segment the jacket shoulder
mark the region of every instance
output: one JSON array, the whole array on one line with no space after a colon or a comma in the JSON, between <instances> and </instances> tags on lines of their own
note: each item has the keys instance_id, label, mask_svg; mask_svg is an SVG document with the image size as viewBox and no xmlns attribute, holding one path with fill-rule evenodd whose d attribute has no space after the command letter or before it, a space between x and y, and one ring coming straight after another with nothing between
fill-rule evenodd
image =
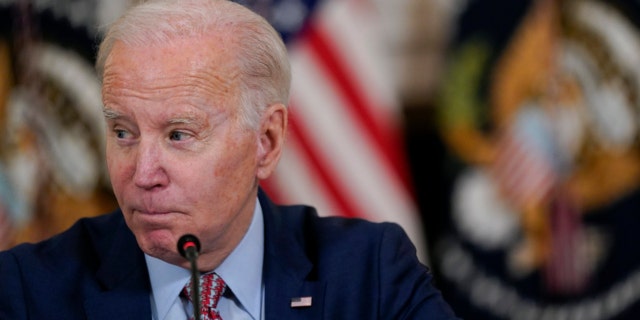
<instances>
[{"instance_id":1,"label":"jacket shoulder","mask_svg":"<svg viewBox=\"0 0 640 320\"><path fill-rule=\"evenodd\" d=\"M33 266L42 265L53 267L58 263L68 266L79 258L88 262L96 261L97 255L110 240L114 236L114 231L124 224L124 220L119 210L111 213L95 217L80 219L65 231L41 242L35 243L23 243L7 251L7 254L14 256L17 261L23 261L25 267L29 265Z\"/></svg>"},{"instance_id":2,"label":"jacket shoulder","mask_svg":"<svg viewBox=\"0 0 640 320\"><path fill-rule=\"evenodd\" d=\"M356 260L366 268L374 266L364 262L380 259L380 255L390 251L395 252L402 249L402 254L412 258L418 263L415 248L404 231L398 224L390 222L374 222L359 218L354 218L330 216L319 216L313 207L299 205L295 206L278 206L277 218L280 224L279 229L292 235L291 242L300 244L306 253L308 259L316 266L330 265L335 261L347 261Z\"/></svg>"},{"instance_id":3,"label":"jacket shoulder","mask_svg":"<svg viewBox=\"0 0 640 320\"><path fill-rule=\"evenodd\" d=\"M115 232L122 221L121 214L115 212L103 216L81 219L67 230L49 239L36 243L24 243L6 251L0 252L0 319L26 319L28 314L35 317L56 311L60 318L83 318L82 303L78 299L88 284L97 285L94 275L103 259L103 248L111 242ZM44 301L41 297L47 297Z\"/></svg>"}]
</instances>

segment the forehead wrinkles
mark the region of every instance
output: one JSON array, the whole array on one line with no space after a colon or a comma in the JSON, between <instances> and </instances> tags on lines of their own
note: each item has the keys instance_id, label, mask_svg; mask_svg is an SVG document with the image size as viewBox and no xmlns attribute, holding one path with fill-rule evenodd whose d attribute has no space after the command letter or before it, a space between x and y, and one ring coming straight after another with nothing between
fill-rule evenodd
<instances>
[{"instance_id":1,"label":"forehead wrinkles","mask_svg":"<svg viewBox=\"0 0 640 320\"><path fill-rule=\"evenodd\" d=\"M204 94L205 96L227 98L227 99L235 97L240 87L239 82L239 72L236 70L228 68L227 70L221 69L215 69L211 67L205 67L186 76L181 84L184 88L184 93L190 95Z\"/></svg>"},{"instance_id":2,"label":"forehead wrinkles","mask_svg":"<svg viewBox=\"0 0 640 320\"><path fill-rule=\"evenodd\" d=\"M219 35L214 39L208 39L202 40L203 44L194 54L194 58L189 61L190 79L190 84L195 88L205 88L211 95L222 95L226 97L234 97L237 92L240 88L240 73L237 64L237 59L233 53L235 45L224 35Z\"/></svg>"},{"instance_id":3,"label":"forehead wrinkles","mask_svg":"<svg viewBox=\"0 0 640 320\"><path fill-rule=\"evenodd\" d=\"M110 94L118 96L123 95L131 97L168 99L172 98L189 97L193 99L202 99L219 98L230 99L235 98L240 88L240 73L237 68L231 66L220 56L209 57L204 61L200 59L199 54L192 59L169 68L152 70L150 73L143 69L137 71L135 62L129 64L114 63L106 68L103 83L103 92L106 96Z\"/></svg>"}]
</instances>

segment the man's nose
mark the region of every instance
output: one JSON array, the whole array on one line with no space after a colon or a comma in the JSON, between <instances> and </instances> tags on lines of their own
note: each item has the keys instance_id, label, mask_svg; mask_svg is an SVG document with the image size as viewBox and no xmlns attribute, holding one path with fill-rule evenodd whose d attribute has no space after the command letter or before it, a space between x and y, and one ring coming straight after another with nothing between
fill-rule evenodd
<instances>
[{"instance_id":1,"label":"man's nose","mask_svg":"<svg viewBox=\"0 0 640 320\"><path fill-rule=\"evenodd\" d=\"M149 139L144 139L139 143L137 152L136 167L134 177L134 182L137 187L144 189L150 189L159 188L167 185L168 181L168 177L163 162L163 154L161 144Z\"/></svg>"}]
</instances>

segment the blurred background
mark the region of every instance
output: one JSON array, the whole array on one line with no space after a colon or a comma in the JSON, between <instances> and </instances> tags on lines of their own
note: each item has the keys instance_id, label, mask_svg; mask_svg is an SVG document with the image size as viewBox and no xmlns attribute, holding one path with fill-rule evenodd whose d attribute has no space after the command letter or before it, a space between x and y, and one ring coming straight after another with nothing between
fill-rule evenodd
<instances>
[{"instance_id":1,"label":"blurred background","mask_svg":"<svg viewBox=\"0 0 640 320\"><path fill-rule=\"evenodd\" d=\"M640 1L632 0L246 0L238 1L262 14L281 32L289 49L294 72L288 145L277 173L262 185L273 198L285 203L308 203L317 207L322 215L339 215L400 223L416 245L420 259L432 268L436 284L459 316L465 319L640 319L640 249L634 247L640 243ZM92 66L103 29L132 3L126 0L0 0L0 167L0 250L19 243L37 241L66 229L79 218L109 212L116 207L105 171L100 86Z\"/></svg>"}]
</instances>

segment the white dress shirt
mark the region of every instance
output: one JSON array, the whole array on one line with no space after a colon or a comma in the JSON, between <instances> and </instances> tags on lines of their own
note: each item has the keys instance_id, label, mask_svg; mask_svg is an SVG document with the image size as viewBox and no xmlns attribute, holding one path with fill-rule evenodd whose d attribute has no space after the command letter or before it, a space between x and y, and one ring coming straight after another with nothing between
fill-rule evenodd
<instances>
[{"instance_id":1,"label":"white dress shirt","mask_svg":"<svg viewBox=\"0 0 640 320\"><path fill-rule=\"evenodd\" d=\"M262 270L264 250L264 225L262 211L258 200L254 211L252 221L246 234L238 245L215 271L227 283L227 290L217 305L222 319L246 319L259 320L264 319L264 287L262 281ZM193 306L185 299L181 299L179 295L182 289L190 281L190 271L145 254L152 290L151 296L152 320L181 320L186 319L193 314Z\"/></svg>"}]
</instances>

